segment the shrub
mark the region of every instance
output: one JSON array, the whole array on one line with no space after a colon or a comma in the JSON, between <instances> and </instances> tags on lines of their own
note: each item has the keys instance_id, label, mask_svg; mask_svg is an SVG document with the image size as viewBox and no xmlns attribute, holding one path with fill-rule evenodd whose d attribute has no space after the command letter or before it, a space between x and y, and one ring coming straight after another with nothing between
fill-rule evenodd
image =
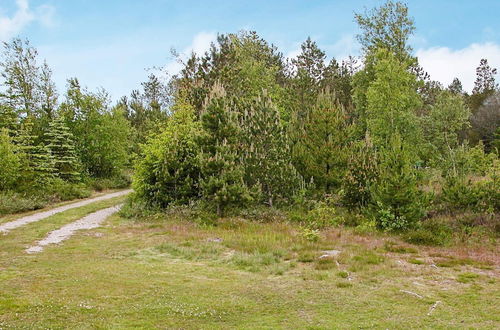
<instances>
[{"instance_id":1,"label":"shrub","mask_svg":"<svg viewBox=\"0 0 500 330\"><path fill-rule=\"evenodd\" d=\"M131 183L131 179L129 175L123 173L120 175L114 176L110 178L94 178L89 180L88 185L93 189L97 191L101 191L109 189L117 189L128 188Z\"/></svg>"},{"instance_id":2,"label":"shrub","mask_svg":"<svg viewBox=\"0 0 500 330\"><path fill-rule=\"evenodd\" d=\"M186 203L190 200L199 196L198 182L200 175L198 163L198 147L195 140L199 129L199 123L195 122L193 112L188 109L179 109L169 121L163 131L150 139L144 147L143 152L135 166L136 170L133 183L138 198L143 199L150 206L166 207L175 202L181 204Z\"/></svg>"},{"instance_id":3,"label":"shrub","mask_svg":"<svg viewBox=\"0 0 500 330\"><path fill-rule=\"evenodd\" d=\"M403 235L403 240L409 243L413 244L422 245L439 246L446 245L450 241L452 234L451 227L443 223L434 220L430 220L423 223L420 228L409 231Z\"/></svg>"},{"instance_id":4,"label":"shrub","mask_svg":"<svg viewBox=\"0 0 500 330\"><path fill-rule=\"evenodd\" d=\"M36 196L31 196L9 191L0 192L0 215L16 213L38 209L47 205L47 201L40 197Z\"/></svg>"},{"instance_id":5,"label":"shrub","mask_svg":"<svg viewBox=\"0 0 500 330\"><path fill-rule=\"evenodd\" d=\"M53 202L70 200L89 197L91 194L91 190L87 186L82 183L73 183L67 182L61 179L53 179L45 190L44 194L49 200Z\"/></svg>"},{"instance_id":6,"label":"shrub","mask_svg":"<svg viewBox=\"0 0 500 330\"><path fill-rule=\"evenodd\" d=\"M498 188L500 184L499 176L493 175L491 179L486 179L475 182L462 176L449 176L445 181L441 196L441 201L445 203L448 207L455 209L462 210L470 209L474 211L493 213L500 211L500 191Z\"/></svg>"},{"instance_id":7,"label":"shrub","mask_svg":"<svg viewBox=\"0 0 500 330\"><path fill-rule=\"evenodd\" d=\"M301 233L300 233L302 237L308 241L312 242L316 242L318 241L320 237L320 233L319 230L315 229L306 228L302 228Z\"/></svg>"},{"instance_id":8,"label":"shrub","mask_svg":"<svg viewBox=\"0 0 500 330\"><path fill-rule=\"evenodd\" d=\"M493 153L488 154L484 152L484 146L480 143L472 148L463 144L454 149L451 149L448 155L440 165L440 167L445 174L455 176L463 176L472 174L482 176L486 174L494 166L497 156Z\"/></svg>"},{"instance_id":9,"label":"shrub","mask_svg":"<svg viewBox=\"0 0 500 330\"><path fill-rule=\"evenodd\" d=\"M343 217L337 214L337 210L333 207L324 202L318 202L314 208L310 211L308 213L306 217L306 225L311 228L318 229L324 228L330 226L337 225L343 223Z\"/></svg>"}]
</instances>

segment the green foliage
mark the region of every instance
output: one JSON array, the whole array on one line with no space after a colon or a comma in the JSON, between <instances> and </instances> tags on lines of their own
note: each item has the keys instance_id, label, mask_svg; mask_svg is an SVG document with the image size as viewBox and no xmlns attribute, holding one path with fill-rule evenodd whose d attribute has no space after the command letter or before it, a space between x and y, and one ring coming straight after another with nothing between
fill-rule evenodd
<instances>
[{"instance_id":1,"label":"green foliage","mask_svg":"<svg viewBox=\"0 0 500 330\"><path fill-rule=\"evenodd\" d=\"M18 128L18 120L17 115L15 112L14 108L7 104L4 104L0 103L0 129L8 129L8 130L13 132L14 131Z\"/></svg>"},{"instance_id":2,"label":"green foliage","mask_svg":"<svg viewBox=\"0 0 500 330\"><path fill-rule=\"evenodd\" d=\"M29 195L15 192L11 191L0 191L0 215L16 213L38 209L46 206L47 202L45 199L37 195Z\"/></svg>"},{"instance_id":3,"label":"green foliage","mask_svg":"<svg viewBox=\"0 0 500 330\"><path fill-rule=\"evenodd\" d=\"M312 242L316 242L318 241L320 237L320 233L318 229L312 229L308 227L304 227L306 228L302 228L301 233L300 233L303 238L308 241Z\"/></svg>"},{"instance_id":4,"label":"green foliage","mask_svg":"<svg viewBox=\"0 0 500 330\"><path fill-rule=\"evenodd\" d=\"M421 136L419 120L416 115L416 111L422 104L421 100L417 92L417 81L415 75L408 71L409 64L398 60L394 55L386 50L382 49L377 51L376 56L377 60L374 67L375 74L374 79L369 85L366 95L367 109L366 107L367 128L376 147L384 147L389 145L391 139L396 133L400 134L402 139L416 151L421 141Z\"/></svg>"},{"instance_id":5,"label":"green foliage","mask_svg":"<svg viewBox=\"0 0 500 330\"><path fill-rule=\"evenodd\" d=\"M346 149L350 138L350 127L347 121L347 114L341 105L335 101L335 96L327 92L319 95L314 106L306 117L302 128L298 128L299 138L293 148L294 162L301 175L308 181L312 179L315 185L327 193L331 192L333 188L339 188L345 174L345 170L347 165Z\"/></svg>"},{"instance_id":6,"label":"green foliage","mask_svg":"<svg viewBox=\"0 0 500 330\"><path fill-rule=\"evenodd\" d=\"M70 183L59 179L54 179L42 186L43 187L38 186L26 188L25 187L23 192L9 191L0 191L0 215L5 214L9 214L22 212L39 209L44 207L51 203L70 200L77 198L83 198L91 196L91 191L83 184Z\"/></svg>"},{"instance_id":7,"label":"green foliage","mask_svg":"<svg viewBox=\"0 0 500 330\"><path fill-rule=\"evenodd\" d=\"M76 156L74 141L73 136L69 129L65 124L63 118L59 117L50 122L48 130L45 134L46 145L53 159L54 172L56 176L69 181L77 181L79 177L78 169L79 167L78 160Z\"/></svg>"},{"instance_id":8,"label":"green foliage","mask_svg":"<svg viewBox=\"0 0 500 330\"><path fill-rule=\"evenodd\" d=\"M489 170L493 168L497 157L496 155L492 153L488 154L484 152L484 148L481 142L477 146L471 147L463 144L454 149L451 149L445 159L440 165L444 177L453 176L462 176L473 175L482 176L486 174Z\"/></svg>"},{"instance_id":9,"label":"green foliage","mask_svg":"<svg viewBox=\"0 0 500 330\"><path fill-rule=\"evenodd\" d=\"M244 181L245 170L241 160L241 149L242 133L238 123L237 114L233 108L234 104L229 100L221 86L216 84L211 94L217 94L212 96L203 112L201 120L202 129L199 140L201 150L200 161L201 178L200 183L202 196L216 205L218 215L222 216L225 208L229 206L237 207L243 206L251 200L250 192Z\"/></svg>"},{"instance_id":10,"label":"green foliage","mask_svg":"<svg viewBox=\"0 0 500 330\"><path fill-rule=\"evenodd\" d=\"M3 43L3 55L0 64L1 71L0 74L3 79L3 83L6 87L6 92L1 94L1 98L13 107L16 113L22 117L35 116L40 108L40 94L38 89L39 69L37 62L38 51L28 43L30 41L24 41L15 37L12 41Z\"/></svg>"},{"instance_id":11,"label":"green foliage","mask_svg":"<svg viewBox=\"0 0 500 330\"><path fill-rule=\"evenodd\" d=\"M243 158L245 169L245 182L251 187L261 187L264 198L267 203L272 207L274 199L279 199L286 200L295 194L300 188L302 179L292 164L291 159L290 141L281 121L279 112L265 92L258 98L246 109L242 120L245 148Z\"/></svg>"},{"instance_id":12,"label":"green foliage","mask_svg":"<svg viewBox=\"0 0 500 330\"><path fill-rule=\"evenodd\" d=\"M305 218L305 225L309 227L315 229L324 229L322 228L338 225L343 223L344 221L343 217L339 215L337 210L332 206L327 203L323 202L318 202L307 214Z\"/></svg>"},{"instance_id":13,"label":"green foliage","mask_svg":"<svg viewBox=\"0 0 500 330\"><path fill-rule=\"evenodd\" d=\"M403 240L409 243L418 245L441 246L445 245L451 240L452 232L450 226L441 222L429 219L430 220L423 221L421 225L417 228L410 230L403 234Z\"/></svg>"},{"instance_id":14,"label":"green foliage","mask_svg":"<svg viewBox=\"0 0 500 330\"><path fill-rule=\"evenodd\" d=\"M5 190L10 189L14 187L20 175L21 161L19 154L17 154L18 148L13 143L12 139L8 134L8 130L4 128L0 130L0 190Z\"/></svg>"},{"instance_id":15,"label":"green foliage","mask_svg":"<svg viewBox=\"0 0 500 330\"><path fill-rule=\"evenodd\" d=\"M424 128L426 132L426 136L428 143L433 151L434 156L437 161L441 162L445 156L452 149L456 148L459 144L458 136L461 131L469 126L470 111L466 106L461 95L454 94L448 91L444 91L438 94L435 104L430 107L429 113L424 120Z\"/></svg>"},{"instance_id":16,"label":"green foliage","mask_svg":"<svg viewBox=\"0 0 500 330\"><path fill-rule=\"evenodd\" d=\"M425 214L426 210L427 199L424 194L419 188L419 183L417 174L413 168L410 159L408 149L402 142L400 137L397 133L391 140L389 147L381 152L381 162L379 166L379 178L370 188L372 202L369 212L372 217L376 221L379 228L386 230L402 230L414 227Z\"/></svg>"},{"instance_id":17,"label":"green foliage","mask_svg":"<svg viewBox=\"0 0 500 330\"><path fill-rule=\"evenodd\" d=\"M446 179L442 190L441 199L447 206L449 208L454 209L465 210L470 209L481 212L494 213L500 211L500 191L498 188L500 185L500 177L497 173L492 176L492 178L481 180L474 182L470 179L468 181L465 177L455 176L451 176Z\"/></svg>"},{"instance_id":18,"label":"green foliage","mask_svg":"<svg viewBox=\"0 0 500 330\"><path fill-rule=\"evenodd\" d=\"M36 144L36 135L33 135L33 127L32 118L28 117L24 121L14 140L19 147L19 154L22 161L21 174L20 176L22 180L18 183L22 190L33 186L39 187L43 187L47 185L54 176L54 160L48 148L42 143Z\"/></svg>"},{"instance_id":19,"label":"green foliage","mask_svg":"<svg viewBox=\"0 0 500 330\"><path fill-rule=\"evenodd\" d=\"M376 153L368 135L364 140L351 145L349 158L347 172L342 184L342 203L352 210L367 206L371 200L370 186L377 180L378 174Z\"/></svg>"},{"instance_id":20,"label":"green foliage","mask_svg":"<svg viewBox=\"0 0 500 330\"><path fill-rule=\"evenodd\" d=\"M143 151L135 165L135 174L133 184L137 197L153 207L165 207L173 203L186 203L190 200L199 196L199 179L200 175L199 162L199 149L195 138L199 135L200 125L194 119L194 114L191 106L186 105L179 109L167 123L163 131L151 137L143 147Z\"/></svg>"},{"instance_id":21,"label":"green foliage","mask_svg":"<svg viewBox=\"0 0 500 330\"><path fill-rule=\"evenodd\" d=\"M91 191L85 184L81 183L74 183L65 181L59 178L51 180L50 184L41 192L42 196L50 202L56 202L88 197L91 195Z\"/></svg>"},{"instance_id":22,"label":"green foliage","mask_svg":"<svg viewBox=\"0 0 500 330\"><path fill-rule=\"evenodd\" d=\"M78 80L70 79L65 101L61 106L61 112L65 119L67 124L74 136L76 145L76 149L85 174L97 177L107 177L117 175L129 164L131 146L129 140L131 134L130 125L125 116L124 110L118 107L110 112L107 108L107 95L102 93L95 94L88 92L80 87Z\"/></svg>"},{"instance_id":23,"label":"green foliage","mask_svg":"<svg viewBox=\"0 0 500 330\"><path fill-rule=\"evenodd\" d=\"M395 55L399 60L403 60L407 58L411 52L412 48L407 43L415 28L413 19L408 16L408 9L407 5L399 1L395 2L389 0L382 5L367 12L363 15L358 13L355 14L355 19L361 30L361 34L357 35L357 39L361 44L365 53L368 53L376 49L385 48Z\"/></svg>"},{"instance_id":24,"label":"green foliage","mask_svg":"<svg viewBox=\"0 0 500 330\"><path fill-rule=\"evenodd\" d=\"M483 105L484 101L498 89L498 85L495 81L495 77L494 77L497 73L497 69L489 66L487 59L480 59L480 63L476 70L476 78L474 86L472 93L468 98L468 103L471 108L473 113L480 107Z\"/></svg>"},{"instance_id":25,"label":"green foliage","mask_svg":"<svg viewBox=\"0 0 500 330\"><path fill-rule=\"evenodd\" d=\"M130 187L131 183L131 179L129 174L123 173L120 175L114 176L110 178L93 178L88 180L87 184L93 189L97 191L101 191L109 189L120 189Z\"/></svg>"}]
</instances>

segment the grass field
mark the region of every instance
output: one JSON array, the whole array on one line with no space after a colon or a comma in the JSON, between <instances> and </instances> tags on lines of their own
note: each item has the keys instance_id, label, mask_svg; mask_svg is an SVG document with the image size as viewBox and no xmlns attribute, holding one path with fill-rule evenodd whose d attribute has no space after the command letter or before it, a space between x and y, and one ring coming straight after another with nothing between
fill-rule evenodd
<instances>
[{"instance_id":1,"label":"grass field","mask_svg":"<svg viewBox=\"0 0 500 330\"><path fill-rule=\"evenodd\" d=\"M142 221L129 220L116 215L108 219L103 227L92 231L82 231L61 245L48 247L41 253L29 256L23 250L52 230L98 209L121 202L123 197L68 211L15 230L0 238L0 328L242 328L384 328L397 329L420 328L498 328L500 324L499 250L497 245L489 243L484 246L435 248L411 246L383 234L358 235L348 228L323 229L318 240L313 242L306 239L298 226L286 223L258 223L236 218L220 220L214 224L190 222L176 216L154 216ZM325 254L337 255L318 258Z\"/></svg>"}]
</instances>

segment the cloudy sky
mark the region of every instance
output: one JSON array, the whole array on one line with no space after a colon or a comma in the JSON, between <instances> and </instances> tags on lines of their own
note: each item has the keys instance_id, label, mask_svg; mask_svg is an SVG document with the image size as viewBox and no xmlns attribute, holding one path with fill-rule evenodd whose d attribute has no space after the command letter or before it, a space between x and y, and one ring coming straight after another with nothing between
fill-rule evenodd
<instances>
[{"instance_id":1,"label":"cloudy sky","mask_svg":"<svg viewBox=\"0 0 500 330\"><path fill-rule=\"evenodd\" d=\"M242 29L255 30L263 37L276 45L287 57L296 55L302 41L311 36L329 56L341 59L350 54L359 56L359 47L354 38L358 31L352 14L380 5L384 1L370 0L255 0L249 1L227 0L196 1L158 0L0 0L0 40L5 41L17 36L29 39L53 69L55 79L60 91L64 91L66 78L78 77L82 83L92 89L102 87L109 91L115 100L131 91L147 78L147 68L165 67L174 73L180 67L170 56L170 49L175 48L179 53L204 52L218 33L235 32ZM407 4L416 23L417 30L411 43L422 65L434 79L448 85L454 77L459 77L467 91L472 89L476 68L481 58L487 58L492 66L500 68L500 0L408 0Z\"/></svg>"}]
</instances>

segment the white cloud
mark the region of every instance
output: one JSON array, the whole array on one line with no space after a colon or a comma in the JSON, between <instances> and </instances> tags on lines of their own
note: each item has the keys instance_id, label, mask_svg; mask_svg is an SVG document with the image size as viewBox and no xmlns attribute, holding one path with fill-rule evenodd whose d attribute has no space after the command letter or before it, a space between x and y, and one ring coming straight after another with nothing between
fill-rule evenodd
<instances>
[{"instance_id":1,"label":"white cloud","mask_svg":"<svg viewBox=\"0 0 500 330\"><path fill-rule=\"evenodd\" d=\"M182 62L188 59L193 52L198 55L202 55L210 49L211 43L215 41L217 37L217 34L213 32L199 32L193 39L190 45L183 50L183 51L179 53L179 59L174 59L167 63L164 68L167 72L172 75L178 73L182 68Z\"/></svg>"},{"instance_id":2,"label":"white cloud","mask_svg":"<svg viewBox=\"0 0 500 330\"><path fill-rule=\"evenodd\" d=\"M55 7L48 5L42 5L37 7L34 11L30 9L28 0L17 0L15 1L17 9L12 16L0 16L0 40L4 41L16 36L19 33L27 26L34 21L38 21L43 26L49 27L54 25L54 21L53 19L55 12Z\"/></svg>"},{"instance_id":3,"label":"white cloud","mask_svg":"<svg viewBox=\"0 0 500 330\"><path fill-rule=\"evenodd\" d=\"M300 45L299 47L288 52L285 56L286 58L291 59L295 58L299 55L301 54L301 50Z\"/></svg>"},{"instance_id":4,"label":"white cloud","mask_svg":"<svg viewBox=\"0 0 500 330\"><path fill-rule=\"evenodd\" d=\"M36 18L42 26L47 27L52 27L56 26L55 15L56 12L55 7L45 4L38 7L37 6L36 13Z\"/></svg>"},{"instance_id":5,"label":"white cloud","mask_svg":"<svg viewBox=\"0 0 500 330\"><path fill-rule=\"evenodd\" d=\"M18 33L27 25L34 20L34 15L29 9L29 5L27 0L16 0L17 9L12 17L4 16L0 17L0 40L6 40L14 36Z\"/></svg>"},{"instance_id":6,"label":"white cloud","mask_svg":"<svg viewBox=\"0 0 500 330\"><path fill-rule=\"evenodd\" d=\"M353 34L345 34L336 42L332 45L325 46L327 53L331 54L336 60L340 62L343 60L347 59L349 55L355 56L359 55L360 51L359 46Z\"/></svg>"},{"instance_id":7,"label":"white cloud","mask_svg":"<svg viewBox=\"0 0 500 330\"><path fill-rule=\"evenodd\" d=\"M489 42L480 44L476 43L472 44L465 48L457 50L453 50L446 47L434 47L426 49L419 49L416 54L422 67L429 73L432 79L439 81L446 86L450 84L455 76L460 79L465 90L469 92L472 90L474 83L476 74L475 70L479 64L481 58L486 58L490 66L496 68L500 68L500 45Z\"/></svg>"}]
</instances>

